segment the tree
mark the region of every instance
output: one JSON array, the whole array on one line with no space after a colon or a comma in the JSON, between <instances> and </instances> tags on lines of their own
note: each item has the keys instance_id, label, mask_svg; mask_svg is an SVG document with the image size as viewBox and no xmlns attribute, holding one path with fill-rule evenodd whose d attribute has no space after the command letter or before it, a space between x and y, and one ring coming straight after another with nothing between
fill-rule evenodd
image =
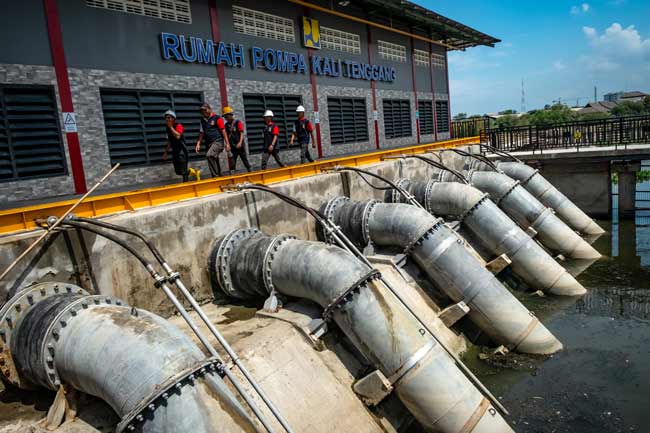
<instances>
[{"instance_id":1,"label":"tree","mask_svg":"<svg viewBox=\"0 0 650 433\"><path fill-rule=\"evenodd\" d=\"M465 113L459 113L455 115L453 119L455 121L459 121L467 119L467 114Z\"/></svg>"},{"instance_id":2,"label":"tree","mask_svg":"<svg viewBox=\"0 0 650 433\"><path fill-rule=\"evenodd\" d=\"M536 111L529 115L527 120L531 125L538 126L546 126L557 123L561 123L573 121L578 119L578 114L563 104L555 104L548 109Z\"/></svg>"},{"instance_id":3,"label":"tree","mask_svg":"<svg viewBox=\"0 0 650 433\"><path fill-rule=\"evenodd\" d=\"M650 114L650 111L646 111L645 98L644 101L635 102L633 101L625 101L620 103L614 107L611 111L613 115L621 117L622 116L630 116L646 114Z\"/></svg>"},{"instance_id":4,"label":"tree","mask_svg":"<svg viewBox=\"0 0 650 433\"><path fill-rule=\"evenodd\" d=\"M519 120L517 116L512 114L506 114L496 119L495 123L498 128L508 128L518 126L518 120Z\"/></svg>"}]
</instances>

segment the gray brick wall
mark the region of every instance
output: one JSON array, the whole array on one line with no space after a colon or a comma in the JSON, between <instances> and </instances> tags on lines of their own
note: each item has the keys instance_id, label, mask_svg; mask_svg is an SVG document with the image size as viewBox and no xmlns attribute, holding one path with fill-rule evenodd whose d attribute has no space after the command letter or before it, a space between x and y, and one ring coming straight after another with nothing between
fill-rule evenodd
<instances>
[{"instance_id":1,"label":"gray brick wall","mask_svg":"<svg viewBox=\"0 0 650 433\"><path fill-rule=\"evenodd\" d=\"M375 132L373 120L372 99L370 88L337 87L335 86L318 86L318 101L320 113L323 154L326 156L333 156L358 152L367 151L375 149ZM329 96L334 97L352 97L365 98L369 138L369 141L331 145L327 99Z\"/></svg>"},{"instance_id":2,"label":"gray brick wall","mask_svg":"<svg viewBox=\"0 0 650 433\"><path fill-rule=\"evenodd\" d=\"M413 91L401 91L393 90L377 89L377 107L379 118L380 146L382 148L391 148L403 146L412 145L417 142L416 131L415 108L414 110L415 98ZM383 111L383 99L407 99L410 101L411 117L411 135L407 137L403 137L391 139L386 139L385 134Z\"/></svg>"},{"instance_id":3,"label":"gray brick wall","mask_svg":"<svg viewBox=\"0 0 650 433\"><path fill-rule=\"evenodd\" d=\"M101 105L100 88L111 88L188 91L203 91L205 99L215 107L219 107L219 84L217 79L192 76L181 76L119 72L102 70L70 69L69 74L76 114L83 159L88 185L92 184L110 169L110 159ZM179 181L179 176L175 175L171 162L165 164L146 167L132 167L121 169L107 183L104 189L119 188L139 184L166 181L172 182ZM201 169L204 176L209 176L206 161L193 161L190 165ZM190 119L178 119L182 123L199 122L198 110L196 118ZM224 160L221 167L227 167ZM161 137L161 142L165 142L165 137Z\"/></svg>"},{"instance_id":4,"label":"gray brick wall","mask_svg":"<svg viewBox=\"0 0 650 433\"><path fill-rule=\"evenodd\" d=\"M70 172L69 159L65 134L62 134L69 174L46 178L5 182L0 183L0 206L4 206L11 202L26 200L36 197L42 198L74 193L74 186ZM11 64L0 64L0 83L13 84L51 85L55 87L57 105L61 113L55 74L53 67ZM63 124L62 117L59 122Z\"/></svg>"},{"instance_id":5,"label":"gray brick wall","mask_svg":"<svg viewBox=\"0 0 650 433\"><path fill-rule=\"evenodd\" d=\"M202 91L206 100L211 103L216 111L221 109L218 79L214 78L120 72L90 69L70 69L69 74L76 114L84 168L88 185L94 183L111 167L100 97L100 88L196 91ZM370 87L343 87L319 85L318 89L323 153L325 157L371 150L375 149L375 135ZM377 89L377 101L379 136L381 149L416 144L414 92ZM327 106L327 96L346 96L366 98L369 140L365 142L330 145L329 117ZM311 86L306 84L226 79L230 104L243 120L243 93L289 94L300 95L310 118L314 119ZM36 198L51 197L73 194L74 190L71 174L42 179L0 183L0 205ZM132 167L121 169L103 186L102 190L124 189L138 185L164 182L169 183L179 181L170 163L150 167ZM384 132L382 102L384 98L410 99L412 136L386 140ZM0 64L0 83L57 85L53 67L7 64ZM283 149L282 160L290 165L299 161L299 149ZM191 162L192 166L202 169L203 177L209 177L209 172L205 160ZM249 157L254 168L259 168L262 155L256 154ZM426 135L421 138L422 143L435 141L433 135ZM432 99L431 93L419 92L418 97L422 99ZM191 119L178 119L183 123L198 122L198 117ZM436 94L437 100L448 100L448 94ZM448 139L449 134L438 134L438 140ZM69 160L65 135L63 135L68 164ZM226 168L225 154L222 154L222 168ZM276 163L270 161L271 168ZM311 153L316 156L316 149Z\"/></svg>"}]
</instances>

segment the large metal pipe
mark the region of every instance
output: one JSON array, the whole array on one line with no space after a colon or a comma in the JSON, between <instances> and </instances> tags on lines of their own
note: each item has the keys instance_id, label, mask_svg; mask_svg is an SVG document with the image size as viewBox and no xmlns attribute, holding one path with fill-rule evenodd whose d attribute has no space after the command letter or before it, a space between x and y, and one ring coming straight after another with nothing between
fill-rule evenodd
<instances>
[{"instance_id":1,"label":"large metal pipe","mask_svg":"<svg viewBox=\"0 0 650 433\"><path fill-rule=\"evenodd\" d=\"M520 181L511 178L505 174L489 171L479 171L469 170L467 177L473 186L484 192L488 193L493 201L512 219L525 229L532 227L537 233L536 238L548 249L552 252L570 258L591 260L602 257L594 248L572 229L556 216L552 209L545 206L521 185Z\"/></svg>"},{"instance_id":2,"label":"large metal pipe","mask_svg":"<svg viewBox=\"0 0 650 433\"><path fill-rule=\"evenodd\" d=\"M508 291L491 272L485 269L454 231L425 210L404 204L387 204L376 201L354 202L345 197L339 197L329 201L323 207L324 214L342 229L349 238L356 239L359 247L364 247L370 242L380 246L399 247L409 254L430 280L454 302L464 301L470 308L469 318L494 341L520 353L551 354L561 350L562 344L539 322L536 317Z\"/></svg>"},{"instance_id":3,"label":"large metal pipe","mask_svg":"<svg viewBox=\"0 0 650 433\"><path fill-rule=\"evenodd\" d=\"M482 395L456 367L453 360L419 324L387 289L373 280L377 276L365 264L343 249L317 242L301 241L286 235L270 237L254 229L244 229L235 231L217 240L210 256L209 269L216 287L228 295L241 299L250 299L262 297L275 290L289 296L309 299L324 307L323 317L334 321L356 347L392 384L399 398L424 428L429 431L452 433L513 432L506 422Z\"/></svg>"},{"instance_id":4,"label":"large metal pipe","mask_svg":"<svg viewBox=\"0 0 650 433\"><path fill-rule=\"evenodd\" d=\"M543 204L555 210L558 216L572 228L585 235L600 235L606 232L561 192L539 173L539 171L525 164L518 162L499 162L497 165L499 169L512 178L517 180L535 197Z\"/></svg>"},{"instance_id":5,"label":"large metal pipe","mask_svg":"<svg viewBox=\"0 0 650 433\"><path fill-rule=\"evenodd\" d=\"M399 184L406 189L432 214L453 218L459 221L480 241L481 245L495 255L506 254L512 262L511 268L523 281L533 288L557 295L567 295L574 296L586 293L585 288L561 266L538 244L488 198L488 195L469 185L452 182L440 182L432 180L427 183L405 179ZM386 199L398 201L399 197L392 195Z\"/></svg>"},{"instance_id":6,"label":"large metal pipe","mask_svg":"<svg viewBox=\"0 0 650 433\"><path fill-rule=\"evenodd\" d=\"M39 386L56 390L63 384L102 399L112 407L121 419L116 431L183 433L190 431L211 432L259 432L221 379L224 366L212 358L206 359L202 352L184 333L164 319L149 312L123 305L119 300L104 296L91 296L76 286L45 283L18 292L0 311L0 319L12 326L0 334L5 348L9 348L10 356L3 360L7 370L3 372L8 380L24 388Z\"/></svg>"}]
</instances>

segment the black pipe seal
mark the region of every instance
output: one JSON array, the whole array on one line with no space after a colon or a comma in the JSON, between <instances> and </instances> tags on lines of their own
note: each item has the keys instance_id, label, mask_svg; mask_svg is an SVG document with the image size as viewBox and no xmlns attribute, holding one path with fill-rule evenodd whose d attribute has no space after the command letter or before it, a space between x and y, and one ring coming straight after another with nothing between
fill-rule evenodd
<instances>
[{"instance_id":1,"label":"black pipe seal","mask_svg":"<svg viewBox=\"0 0 650 433\"><path fill-rule=\"evenodd\" d=\"M381 278L381 274L379 270L375 269L372 269L343 292L335 299L323 310L322 317L324 321L330 321L334 311L341 308L343 305L352 300L353 294L358 291L370 281L372 280Z\"/></svg>"}]
</instances>

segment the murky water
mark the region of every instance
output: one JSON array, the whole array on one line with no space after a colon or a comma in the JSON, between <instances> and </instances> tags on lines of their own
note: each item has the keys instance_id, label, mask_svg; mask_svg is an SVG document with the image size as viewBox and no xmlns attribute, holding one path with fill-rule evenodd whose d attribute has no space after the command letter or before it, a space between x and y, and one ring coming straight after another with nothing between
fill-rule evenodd
<instances>
[{"instance_id":1,"label":"murky water","mask_svg":"<svg viewBox=\"0 0 650 433\"><path fill-rule=\"evenodd\" d=\"M605 256L579 275L578 280L590 291L586 296L576 299L544 297L522 294L520 298L564 344L564 350L551 358L543 360L513 355L480 361L477 353L469 354L468 361L482 380L501 400L511 413L511 420L517 432L607 433L612 432L650 432L650 212L638 212L636 221L623 221L599 222L608 232L593 244Z\"/></svg>"}]
</instances>

